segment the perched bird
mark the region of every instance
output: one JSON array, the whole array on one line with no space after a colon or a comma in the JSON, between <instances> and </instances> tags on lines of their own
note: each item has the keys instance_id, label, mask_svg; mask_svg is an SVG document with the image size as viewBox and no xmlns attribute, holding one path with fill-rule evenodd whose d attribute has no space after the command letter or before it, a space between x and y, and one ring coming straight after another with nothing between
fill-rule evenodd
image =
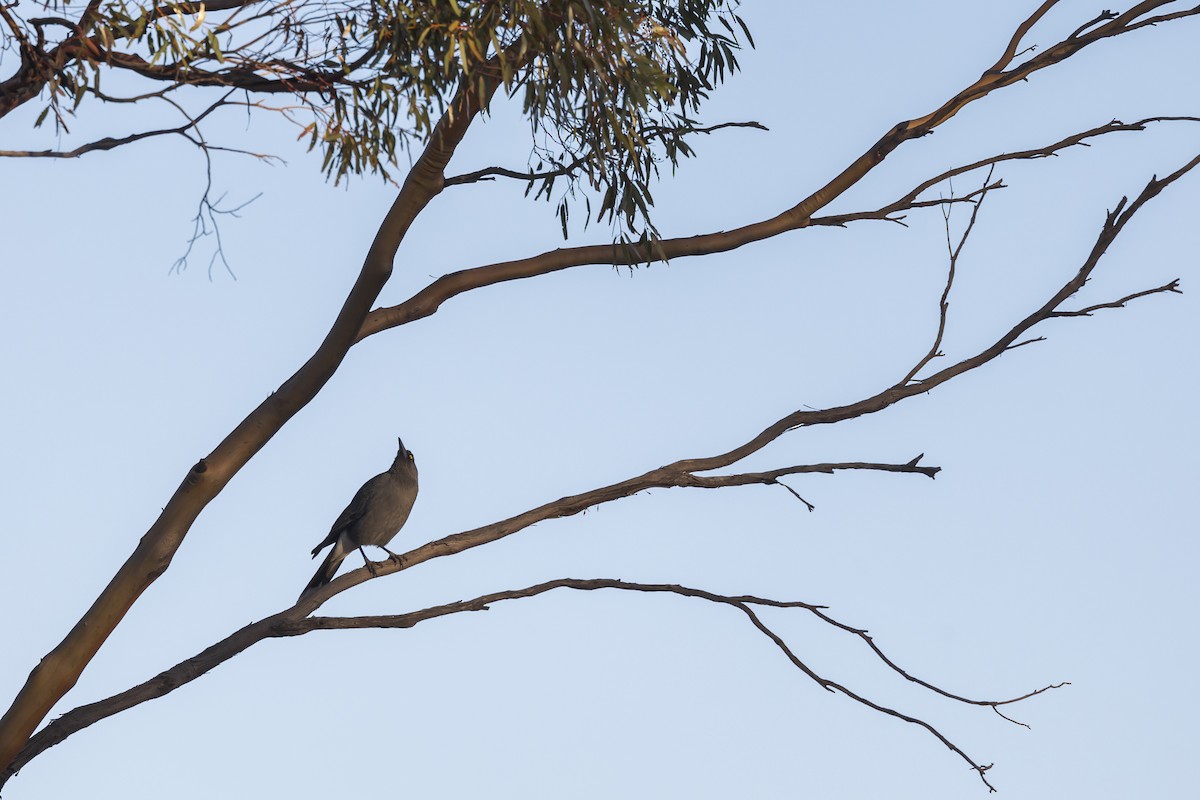
<instances>
[{"instance_id":1,"label":"perched bird","mask_svg":"<svg viewBox=\"0 0 1200 800\"><path fill-rule=\"evenodd\" d=\"M340 565L349 553L356 549L361 553L369 569L374 573L374 564L362 549L366 545L378 546L395 559L399 556L385 548L406 522L418 493L418 471L413 453L405 448L399 439L399 451L389 470L371 478L359 489L350 503L334 523L327 537L311 551L314 558L326 546L333 545L316 573L301 593L300 599L332 580Z\"/></svg>"}]
</instances>

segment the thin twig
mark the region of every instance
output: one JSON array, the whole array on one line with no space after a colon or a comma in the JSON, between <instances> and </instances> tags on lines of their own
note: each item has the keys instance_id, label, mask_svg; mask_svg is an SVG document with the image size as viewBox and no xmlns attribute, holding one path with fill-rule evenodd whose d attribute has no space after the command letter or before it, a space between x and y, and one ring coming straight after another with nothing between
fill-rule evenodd
<instances>
[{"instance_id":1,"label":"thin twig","mask_svg":"<svg viewBox=\"0 0 1200 800\"><path fill-rule=\"evenodd\" d=\"M975 227L979 212L990 188L992 175L995 168L994 163L989 169L982 188L978 193L978 199L973 205L970 218L955 247L951 242L951 207L947 206L943 210L948 253L948 263L947 278L939 303L938 325L933 343L927 352L910 370L899 383L906 384L912 382L916 377L933 359L943 355L940 349L943 342L947 324L950 294L954 284L958 262L964 247Z\"/></svg>"},{"instance_id":2,"label":"thin twig","mask_svg":"<svg viewBox=\"0 0 1200 800\"><path fill-rule=\"evenodd\" d=\"M1055 311L1048 316L1053 317L1065 317L1090 316L1093 312L1104 309L1115 309L1124 308L1128 302L1146 296L1163 293L1174 293L1181 294L1183 290L1179 288L1180 279L1175 279L1161 286L1133 293L1114 301L1097 304L1073 311Z\"/></svg>"}]
</instances>

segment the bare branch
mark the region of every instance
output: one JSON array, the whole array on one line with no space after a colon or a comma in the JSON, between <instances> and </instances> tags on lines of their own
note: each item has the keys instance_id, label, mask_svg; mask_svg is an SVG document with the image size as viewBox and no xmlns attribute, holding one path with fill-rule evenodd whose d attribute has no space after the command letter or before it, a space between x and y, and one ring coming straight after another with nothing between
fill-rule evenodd
<instances>
[{"instance_id":1,"label":"bare branch","mask_svg":"<svg viewBox=\"0 0 1200 800\"><path fill-rule=\"evenodd\" d=\"M1187 9L1161 15L1137 22L1131 22L1125 25L1125 31L1131 31L1146 27L1150 27L1170 21L1189 17L1200 13L1200 5ZM1147 12L1151 8L1167 4L1162 2L1153 3L1143 3L1138 7L1148 7L1146 11L1142 11L1134 16L1139 16Z\"/></svg>"},{"instance_id":2,"label":"bare branch","mask_svg":"<svg viewBox=\"0 0 1200 800\"><path fill-rule=\"evenodd\" d=\"M807 509L810 513L815 511L815 506L803 497L794 489L789 485L779 480L775 480L772 484L780 486L790 493L790 494L807 507Z\"/></svg>"},{"instance_id":3,"label":"bare branch","mask_svg":"<svg viewBox=\"0 0 1200 800\"><path fill-rule=\"evenodd\" d=\"M876 703L815 672L796 656L789 646L755 613L751 606L806 610L825 623L862 639L885 665L906 679L952 700L990 707L1026 699L1067 684L1055 684L1006 701L978 701L962 698L914 677L893 663L864 631L847 625L825 614L825 607L799 601L779 601L750 595L730 596L675 584L647 584L608 579L582 579L564 578L514 590L501 591L403 614L348 617L306 617L313 603L302 603L247 626L191 658L177 664L144 683L109 698L68 711L33 737L8 772L0 774L0 784L40 753L102 719L167 694L201 676L264 639L303 635L317 630L408 629L426 621L464 612L485 611L498 602L534 597L561 588L588 591L606 589L679 595L735 608L747 615L754 627L770 639L798 669L823 688L840 693L872 709L922 727L966 761L982 776L988 767L981 766L928 722Z\"/></svg>"},{"instance_id":4,"label":"bare branch","mask_svg":"<svg viewBox=\"0 0 1200 800\"><path fill-rule=\"evenodd\" d=\"M183 135L197 127L199 123L219 108L231 104L226 101L230 93L226 93L223 97L194 117L187 114L178 104L172 103L189 120L182 125L172 128L149 131L118 138L108 137L80 146L68 151L55 151L49 150L33 151L0 150L0 157L74 158L92 152L112 150L117 147L152 137L167 135ZM184 136L190 142L203 149L209 148L206 143ZM256 154L250 154L263 159L270 157ZM168 98L161 98L170 102Z\"/></svg>"},{"instance_id":5,"label":"bare branch","mask_svg":"<svg viewBox=\"0 0 1200 800\"><path fill-rule=\"evenodd\" d=\"M725 468L764 448L785 433L798 428L831 424L879 412L911 397L924 394L962 374L975 369L1026 343L1021 341L1032 328L1052 317L1062 304L1080 290L1099 263L1107 249L1137 212L1165 188L1200 164L1200 154L1165 179L1152 179L1132 204L1123 198L1117 209L1108 215L1087 257L1077 271L1044 305L1027 316L990 346L917 382L905 379L872 396L847 405L819 410L801 409L772 423L756 436L727 452L712 456L680 460L614 484L556 500L507 519L425 544L376 569L380 576L498 540L537 523L582 512L587 508L639 493L647 489L686 485L699 479L694 473ZM316 604L371 577L365 568L345 574L309 596Z\"/></svg>"},{"instance_id":6,"label":"bare branch","mask_svg":"<svg viewBox=\"0 0 1200 800\"><path fill-rule=\"evenodd\" d=\"M918 461L922 458L923 454L904 464L857 462L827 463L786 467L768 471L714 476L700 476L689 474L681 476L675 485L682 487L717 488L758 484L769 485L776 484L781 477L789 475L821 473L832 474L836 471L861 470L921 474L933 479L941 471L940 467L918 465Z\"/></svg>"},{"instance_id":7,"label":"bare branch","mask_svg":"<svg viewBox=\"0 0 1200 800\"><path fill-rule=\"evenodd\" d=\"M96 601L61 642L35 666L0 723L0 764L10 764L54 704L68 691L134 602L166 569L198 515L270 438L317 394L341 364L365 318L391 274L398 247L417 216L441 190L444 169L470 125L490 97L477 96L475 87L463 87L453 100L380 225L355 282L326 337L306 363L244 419L215 449L188 471L174 495ZM493 93L498 83L482 87Z\"/></svg>"},{"instance_id":8,"label":"bare branch","mask_svg":"<svg viewBox=\"0 0 1200 800\"><path fill-rule=\"evenodd\" d=\"M1085 31L1104 21L1115 19L1117 14L1109 10L1104 10L1094 18L1082 24L1068 36L1068 39L1076 38Z\"/></svg>"},{"instance_id":9,"label":"bare branch","mask_svg":"<svg viewBox=\"0 0 1200 800\"><path fill-rule=\"evenodd\" d=\"M1179 289L1179 278L1161 286L1133 293L1114 301L1094 305L1075 311L1056 311L1048 316L1053 317L1090 316L1093 312L1103 309L1113 309L1124 308L1127 303L1138 298L1161 293L1174 293L1181 294L1183 290Z\"/></svg>"},{"instance_id":10,"label":"bare branch","mask_svg":"<svg viewBox=\"0 0 1200 800\"><path fill-rule=\"evenodd\" d=\"M939 207L951 203L970 202L982 192L1004 187L998 182L959 198L918 201L920 195L937 185L976 170L1010 161L1031 160L1056 156L1062 151L1076 146L1090 147L1088 140L1116 132L1142 132L1151 124L1165 122L1200 122L1200 117L1184 116L1155 116L1128 123L1117 120L1074 134L1047 146L1008 153L1003 153L947 170L924 181L893 202L874 210L812 218L810 226L831 226L844 227L846 223L861 220L895 220L895 215L908 210L926 207Z\"/></svg>"},{"instance_id":11,"label":"bare branch","mask_svg":"<svg viewBox=\"0 0 1200 800\"><path fill-rule=\"evenodd\" d=\"M940 348L943 341L946 329L949 305L948 301L955 279L958 260L967 241L975 226L980 209L987 194L994 169L994 164L989 171L982 188L978 193L978 201L974 203L968 223L955 246L951 244L950 207L945 207L943 211L949 256L949 263L946 283L939 302L939 315L937 331L933 342L927 353L913 366L900 383L908 385L933 359L942 355Z\"/></svg>"},{"instance_id":12,"label":"bare branch","mask_svg":"<svg viewBox=\"0 0 1200 800\"><path fill-rule=\"evenodd\" d=\"M495 166L447 178L445 182L446 186L469 184L498 177L505 177L532 182L571 174L587 163L595 155L590 153L573 158L570 163L549 170L541 171L528 170L524 172ZM696 127L692 126L681 129L661 127L646 130L641 133L648 138L662 138L673 133L686 134L698 133L709 134L720 129L733 127L742 128L753 128L765 131L769 129L757 122L727 122L705 127Z\"/></svg>"},{"instance_id":13,"label":"bare branch","mask_svg":"<svg viewBox=\"0 0 1200 800\"><path fill-rule=\"evenodd\" d=\"M1000 182L992 183L961 198L918 201L918 197L931 188L960 175L1008 161L1029 160L1050 157L1074 146L1088 146L1088 140L1119 132L1140 132L1156 122L1200 122L1200 116L1155 116L1128 123L1117 120L1068 136L1048 146L1000 154L944 171L922 182L898 199L875 210L811 218L771 233L769 227L778 217L728 232L712 233L683 238L659 240L656 251L665 260L733 249L749 241L769 238L789 230L817 226L843 226L850 222L862 220L884 220L899 222L895 215L907 210L959 202L974 202L981 193L1004 187ZM573 267L600 264L630 263L630 253L609 244L554 250L529 258L472 268L444 275L399 305L371 311L359 339L435 314L443 302L466 292L503 282L534 277ZM740 242L727 247L718 245L727 237Z\"/></svg>"},{"instance_id":14,"label":"bare branch","mask_svg":"<svg viewBox=\"0 0 1200 800\"><path fill-rule=\"evenodd\" d=\"M894 709L876 703L858 694L835 682L824 678L815 673L798 658L781 638L761 622L760 618L747 605L738 605L747 614L756 628L773 641L795 666L828 691L837 691L863 705L887 715L924 728L971 766L991 792L996 791L985 775L992 765L981 765L976 762L931 724L919 718L904 714Z\"/></svg>"},{"instance_id":15,"label":"bare branch","mask_svg":"<svg viewBox=\"0 0 1200 800\"><path fill-rule=\"evenodd\" d=\"M1039 8L1018 26L1001 56L995 64L983 74L987 75L1000 72L1008 68L1013 59L1017 56L1021 41L1037 23L1051 8L1057 4L1058 0L1046 0Z\"/></svg>"}]
</instances>

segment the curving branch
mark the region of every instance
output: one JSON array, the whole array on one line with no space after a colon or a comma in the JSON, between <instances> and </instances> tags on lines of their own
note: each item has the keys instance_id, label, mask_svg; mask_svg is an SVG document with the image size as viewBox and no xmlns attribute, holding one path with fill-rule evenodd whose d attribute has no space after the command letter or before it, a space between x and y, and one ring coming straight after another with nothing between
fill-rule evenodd
<instances>
[{"instance_id":1,"label":"curving branch","mask_svg":"<svg viewBox=\"0 0 1200 800\"><path fill-rule=\"evenodd\" d=\"M195 139L186 134L198 129L199 123L221 107L232 105L245 105L241 103L229 103L228 99L231 93L227 93L194 117L187 115L177 104L171 103L187 117L187 122L173 128L160 129L132 134L122 137L106 137L77 147L67 151L42 150L38 151L10 150L0 150L0 157L65 158L76 158L91 152L108 151L127 144L153 137L178 134L201 149L224 149L211 147L201 139ZM272 158L263 154L238 151L262 159Z\"/></svg>"},{"instance_id":2,"label":"curving branch","mask_svg":"<svg viewBox=\"0 0 1200 800\"><path fill-rule=\"evenodd\" d=\"M1091 129L1073 134L1047 146L1000 154L946 170L922 182L893 202L874 210L812 218L810 226L833 226L844 227L847 223L862 220L882 220L899 222L904 218L898 215L905 211L934 206L943 207L954 202L973 202L977 196L996 188L1003 188L1002 184L991 184L964 197L923 201L916 199L929 190L942 183L983 168L1011 161L1034 160L1058 156L1060 152L1077 146L1090 147L1090 140L1112 133L1123 132L1142 132L1153 124L1167 122L1200 122L1200 117L1188 116L1155 116L1128 123L1114 120Z\"/></svg>"},{"instance_id":3,"label":"curving branch","mask_svg":"<svg viewBox=\"0 0 1200 800\"><path fill-rule=\"evenodd\" d=\"M843 226L853 221L880 220L899 222L903 211L974 199L974 195L954 200L919 201L921 195L938 184L973 171L1009 161L1032 160L1049 157L1076 146L1090 146L1090 140L1113 133L1143 131L1152 124L1168 122L1200 122L1200 116L1155 116L1128 123L1117 120L1071 135L1046 146L996 155L944 171L922 182L891 203L874 210L827 216L811 216L839 195L824 197L836 180L791 209L773 217L731 230L658 240L650 248L633 245L593 245L553 250L531 257L466 269L443 275L400 304L373 310L365 320L359 339L433 315L448 300L472 290L510 281L536 277L580 266L599 265L630 265L724 252L802 228L818 226ZM887 140L910 123L899 123L881 142ZM847 174L878 146L842 172ZM809 209L806 216L793 213L800 208ZM839 194L854 184L845 184ZM1000 183L986 188L1003 188ZM861 179L872 164L856 180Z\"/></svg>"},{"instance_id":4,"label":"curving branch","mask_svg":"<svg viewBox=\"0 0 1200 800\"><path fill-rule=\"evenodd\" d=\"M984 774L989 767L978 764L930 723L869 700L836 682L820 676L795 655L794 651L756 614L752 607L807 610L827 625L861 639L884 665L905 679L956 702L993 708L1021 701L1069 684L1057 683L1005 700L975 700L953 694L917 677L895 664L863 629L852 627L827 614L827 607L799 601L781 601L749 595L730 596L675 584L650 584L608 579L562 578L519 589L494 592L469 600L439 605L403 614L345 617L308 617L300 604L242 628L204 651L166 670L151 679L124 692L65 713L32 738L8 772L0 773L0 785L40 753L96 722L150 700L159 698L193 681L257 643L267 639L297 636L321 630L408 629L427 621L465 612L486 611L493 605L504 601L534 597L562 588L584 591L608 589L656 594L671 594L735 608L747 615L754 627L770 639L800 671L826 690L838 692L874 710L920 726L969 763L991 789Z\"/></svg>"},{"instance_id":5,"label":"curving branch","mask_svg":"<svg viewBox=\"0 0 1200 800\"><path fill-rule=\"evenodd\" d=\"M417 160L376 233L357 278L323 342L305 364L241 422L206 458L202 458L188 473L136 549L64 640L36 665L0 723L0 764L9 765L51 708L74 685L79 675L143 591L165 571L197 516L259 450L320 391L341 364L369 310L391 274L398 248L413 221L441 190L444 169L474 118L488 103L498 84L487 85L485 95L478 95L474 86L461 88L435 129L428 145Z\"/></svg>"},{"instance_id":6,"label":"curving branch","mask_svg":"<svg viewBox=\"0 0 1200 800\"><path fill-rule=\"evenodd\" d=\"M979 212L989 190L997 184L990 183L994 168L994 164L989 171L983 187L978 193L978 199L974 202L969 220L956 246L951 239L951 206L943 207L943 213L949 262L946 283L939 302L938 324L934 340L926 354L915 364L899 383L907 385L934 359L944 355L940 349L946 331L949 307L949 299L953 286L961 253L975 226Z\"/></svg>"},{"instance_id":7,"label":"curving branch","mask_svg":"<svg viewBox=\"0 0 1200 800\"><path fill-rule=\"evenodd\" d=\"M539 522L580 513L590 507L626 497L651 488L686 487L715 488L747 484L782 485L779 479L786 475L865 469L935 476L939 468L920 466L921 455L904 464L849 462L793 466L770 471L711 476L695 474L733 465L793 429L837 422L874 413L937 386L993 360L1014 347L1036 325L1060 315L1059 308L1085 285L1109 246L1144 205L1200 164L1200 154L1163 179L1153 178L1132 202L1124 197L1107 216L1086 259L1073 275L1051 298L988 347L920 381L911 380L916 371L884 391L850 405L820 410L801 410L776 421L756 437L726 453L703 458L683 459L622 482L557 500L502 521L434 541L368 569L364 567L345 574L281 612L251 624L151 680L112 697L68 712L30 739L7 772L0 773L0 784L42 751L98 720L171 692L265 638L298 635L317 629L364 627L411 627L421 621L467 610L482 610L491 602L539 593L571 582L558 582L492 595L397 616L352 618L341 621L306 617L333 596L363 582L407 569L430 559L450 555L499 540ZM859 637L891 670L917 685L958 702L989 707L1009 721L999 708L1066 684L1056 684L1006 700L977 700L954 694L910 674L887 657L865 630L851 627L827 615L822 607L801 603L784 603L747 597L726 598L699 590L686 590L691 596L742 605L758 629L774 641L802 671L825 688L839 692L870 708L923 727L972 765L986 784L987 765L979 765L929 723L876 703L811 671L747 608L751 605L805 608L826 623ZM1137 297L1178 290L1176 281L1141 293ZM617 581L599 581L594 588L617 588ZM962 250L966 235L952 252ZM918 365L930 360L923 354Z\"/></svg>"},{"instance_id":8,"label":"curving branch","mask_svg":"<svg viewBox=\"0 0 1200 800\"><path fill-rule=\"evenodd\" d=\"M757 435L725 453L699 458L683 459L614 484L556 500L507 519L425 544L377 567L375 571L380 577L437 558L491 543L545 520L574 515L596 505L631 496L647 489L694 485L699 478L695 473L726 468L767 446L785 433L799 428L836 423L878 412L907 399L928 392L958 376L987 364L1010 350L1026 344L1025 335L1045 321L1060 316L1060 307L1083 287L1100 262L1107 249L1138 211L1167 187L1191 171L1200 163L1200 154L1166 177L1151 179L1132 202L1124 197L1106 218L1091 249L1076 273L1047 301L986 348L925 377L916 379L917 371L931 359L925 353L915 362L917 370L908 370L903 379L872 396L844 406L816 410L800 409L772 423ZM330 597L373 577L365 568L341 576L307 598L313 610ZM1176 281L1163 286L1137 293L1136 298L1178 290Z\"/></svg>"},{"instance_id":9,"label":"curving branch","mask_svg":"<svg viewBox=\"0 0 1200 800\"><path fill-rule=\"evenodd\" d=\"M973 102L1069 58L1094 43L1166 21L1200 15L1199 7L1154 15L1172 0L1146 0L1117 15L1101 16L1077 28L1070 36L1018 63L1031 49L1020 44L1058 0L1048 0L1018 27L995 66L927 115L899 122L822 187L774 217L732 230L636 245L569 248L444 276L400 306L369 311L391 274L398 247L415 219L445 186L444 170L476 115L487 106L499 83L487 80L460 87L405 180L377 232L354 283L327 334L311 357L189 472L135 550L69 634L36 667L0 722L0 783L49 744L36 746L69 729L55 721L31 738L53 705L74 685L82 671L142 592L166 570L197 516L259 450L330 381L352 344L371 334L434 313L443 301L470 289L587 264L631 264L725 251L818 223L814 215L842 196L905 142L929 134ZM499 540L541 521L566 516L652 488L780 483L782 475L845 469L873 469L930 474L914 460L904 465L847 463L784 468L773 472L715 476L696 474L732 466L792 430L862 417L933 389L1010 351L1044 337L1029 335L1036 326L1054 317L1079 316L1154 294L1179 291L1177 281L1072 313L1061 306L1081 290L1111 243L1145 204L1200 163L1199 155L1163 179L1152 179L1132 203L1125 197L1107 217L1088 256L1073 277L1037 309L986 348L924 378L915 377L933 357L924 355L905 379L849 406L792 412L725 453L676 461L625 481L562 498L501 521L420 546L370 571L361 568L341 577L284 612L255 623L156 679L150 692L159 697L265 637L303 634L306 616L332 596L362 582ZM18 41L20 63L14 75L0 81L0 117L38 94L71 64L103 64L174 84L217 85L259 92L319 92L350 80L344 71L325 73L286 63L235 66L219 73L150 63L138 56L111 50L111 43L93 34L100 2L91 0L66 39L47 50L41 39ZM987 768L976 764L928 724L878 705L810 672L742 601L743 611L811 678L873 708L929 729L983 775ZM945 204L918 200L914 194L898 210ZM977 204L995 184L987 184L968 200ZM116 708L128 699L81 707ZM250 4L221 0L231 9Z\"/></svg>"},{"instance_id":10,"label":"curving branch","mask_svg":"<svg viewBox=\"0 0 1200 800\"><path fill-rule=\"evenodd\" d=\"M1161 286L1129 294L1117 300L1096 304L1075 311L1056 311L1048 316L1053 317L1091 316L1095 311L1106 309L1117 309L1126 307L1127 303L1145 296L1161 293L1183 293L1179 286L1179 280L1175 279Z\"/></svg>"},{"instance_id":11,"label":"curving branch","mask_svg":"<svg viewBox=\"0 0 1200 800\"><path fill-rule=\"evenodd\" d=\"M531 170L523 172L497 166L489 167L458 175L447 178L445 182L446 186L462 185L493 180L497 177L504 177L531 182L539 180L545 180L571 174L586 163L588 157L580 156L568 163L550 170L538 171Z\"/></svg>"}]
</instances>

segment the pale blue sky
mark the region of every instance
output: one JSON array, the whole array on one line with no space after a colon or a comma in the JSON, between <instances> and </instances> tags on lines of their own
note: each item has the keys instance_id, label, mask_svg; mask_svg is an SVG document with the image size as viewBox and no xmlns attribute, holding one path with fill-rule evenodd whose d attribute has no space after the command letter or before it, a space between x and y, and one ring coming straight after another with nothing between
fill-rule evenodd
<instances>
[{"instance_id":1,"label":"pale blue sky","mask_svg":"<svg viewBox=\"0 0 1200 800\"><path fill-rule=\"evenodd\" d=\"M903 685L855 643L795 613L763 613L815 669L873 699L927 719L983 764L1005 798L1187 797L1194 793L1195 529L1198 311L1194 286L1200 175L1176 183L1131 223L1084 292L1083 305L1182 278L1185 294L1147 298L1127 309L1045 326L1045 341L866 420L791 433L744 464L747 470L830 460L906 461L922 451L940 476L845 474L791 480L814 514L779 488L654 491L353 589L328 604L322 614L396 613L559 577L612 577L824 603L842 621L867 628L899 664L953 692L995 699L1066 679L1074 685L1010 709L1031 731ZM308 553L362 481L389 465L398 434L419 457L422 494L394 549L403 549L681 458L723 452L793 409L850 403L898 379L929 345L946 264L941 215L912 214L909 228L877 223L795 233L730 254L623 272L597 266L485 289L448 302L437 315L359 344L321 395L291 422L200 517L168 573L149 590L54 714L127 688L292 601L314 568ZM819 690L734 611L670 596L561 592L397 631L328 632L261 644L189 686L83 731L37 759L5 788L5 800L75 797L757 798L965 798L987 793L968 767L925 732ZM230 115L209 137L280 154L287 168L219 156L213 177L232 202L263 196L221 229L237 281L196 259L186 274L171 275L204 181L200 154L165 138L69 162L6 160L1 168L0 338L5 375L0 481L8 534L0 538L6 628L0 674L5 699L94 599L193 463L312 352L342 301L393 191L369 179L331 188L284 125ZM707 121L757 119L772 131L727 131L698 141L699 156L654 192L665 236L727 228L775 213L809 193L899 121L929 112L995 62L1013 27L1035 3L746 2L743 11L759 45L710 105ZM1196 154L1200 124L1111 136L1052 160L1005 165L962 260L945 349L960 356L994 339L1074 274L1109 207ZM1200 23L1187 21L1107 42L969 108L930 137L904 146L831 212L881 205L941 169L998 152L1045 144L1116 118L1197 113ZM519 183L449 188L412 229L381 302L398 303L442 273L561 246L551 206L522 201ZM515 109L503 107L469 136L450 171L523 164L527 150ZM1067 1L1031 39L1047 45L1101 9ZM4 120L3 148L41 146L23 111ZM79 123L80 138L129 132L137 121L108 114Z\"/></svg>"}]
</instances>

